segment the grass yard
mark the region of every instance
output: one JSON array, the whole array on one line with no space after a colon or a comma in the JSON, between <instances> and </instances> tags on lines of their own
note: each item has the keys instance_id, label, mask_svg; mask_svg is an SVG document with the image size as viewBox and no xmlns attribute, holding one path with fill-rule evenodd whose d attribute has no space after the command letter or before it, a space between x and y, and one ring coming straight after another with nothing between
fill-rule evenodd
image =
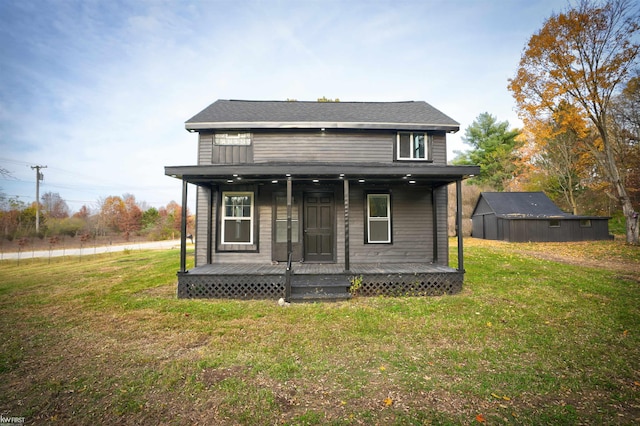
<instances>
[{"instance_id":1,"label":"grass yard","mask_svg":"<svg viewBox=\"0 0 640 426\"><path fill-rule=\"evenodd\" d=\"M516 244L465 239L466 283L461 295L424 298L357 298L348 302L278 306L275 301L176 300L175 291L178 251L146 251L65 259L0 262L0 414L5 417L24 417L27 424L119 424L285 425L560 424L637 424L640 420L640 250L617 241L567 244Z\"/></svg>"}]
</instances>

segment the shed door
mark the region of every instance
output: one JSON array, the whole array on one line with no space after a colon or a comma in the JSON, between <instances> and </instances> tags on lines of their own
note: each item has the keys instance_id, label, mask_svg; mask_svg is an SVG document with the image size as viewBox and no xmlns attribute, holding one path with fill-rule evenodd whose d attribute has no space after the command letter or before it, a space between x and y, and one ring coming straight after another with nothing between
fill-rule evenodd
<instances>
[{"instance_id":1,"label":"shed door","mask_svg":"<svg viewBox=\"0 0 640 426\"><path fill-rule=\"evenodd\" d=\"M316 193L306 193L304 197L304 260L314 262L330 262L334 261L334 243L335 239L334 230L334 206L333 193L320 192Z\"/></svg>"}]
</instances>

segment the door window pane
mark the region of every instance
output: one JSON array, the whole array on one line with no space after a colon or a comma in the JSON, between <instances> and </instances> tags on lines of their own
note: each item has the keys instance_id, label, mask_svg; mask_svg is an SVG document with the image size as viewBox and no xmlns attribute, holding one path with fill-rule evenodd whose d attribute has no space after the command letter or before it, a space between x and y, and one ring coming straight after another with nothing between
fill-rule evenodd
<instances>
[{"instance_id":1,"label":"door window pane","mask_svg":"<svg viewBox=\"0 0 640 426\"><path fill-rule=\"evenodd\" d=\"M278 195L276 198L276 212L275 235L275 241L278 243L287 243L287 197L283 195ZM299 231L298 206L297 208L295 197L292 197L292 243L299 243Z\"/></svg>"}]
</instances>

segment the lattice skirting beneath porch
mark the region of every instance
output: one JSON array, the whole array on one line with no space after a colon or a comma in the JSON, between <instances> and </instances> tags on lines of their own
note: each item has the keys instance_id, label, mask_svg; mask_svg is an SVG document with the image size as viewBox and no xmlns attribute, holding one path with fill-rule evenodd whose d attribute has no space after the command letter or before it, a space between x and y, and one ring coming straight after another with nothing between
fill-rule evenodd
<instances>
[{"instance_id":1,"label":"lattice skirting beneath porch","mask_svg":"<svg viewBox=\"0 0 640 426\"><path fill-rule=\"evenodd\" d=\"M434 296L438 295L459 293L462 289L464 273L458 272L445 272L441 273L396 274L362 274L362 284L358 294L364 296Z\"/></svg>"},{"instance_id":2,"label":"lattice skirting beneath porch","mask_svg":"<svg viewBox=\"0 0 640 426\"><path fill-rule=\"evenodd\" d=\"M178 275L178 298L220 298L243 299L277 299L285 296L285 275L250 275L246 274L230 275L196 274L182 273ZM384 274L361 274L362 284L357 295L366 296L430 296L459 293L462 289L464 273L458 272L428 272L430 273ZM353 278L354 274L344 274L347 279Z\"/></svg>"},{"instance_id":3,"label":"lattice skirting beneath porch","mask_svg":"<svg viewBox=\"0 0 640 426\"><path fill-rule=\"evenodd\" d=\"M178 274L178 289L177 294L178 298L220 298L243 299L278 299L284 296L285 292L285 277L282 275L225 275L193 274L186 273L184 274Z\"/></svg>"}]
</instances>

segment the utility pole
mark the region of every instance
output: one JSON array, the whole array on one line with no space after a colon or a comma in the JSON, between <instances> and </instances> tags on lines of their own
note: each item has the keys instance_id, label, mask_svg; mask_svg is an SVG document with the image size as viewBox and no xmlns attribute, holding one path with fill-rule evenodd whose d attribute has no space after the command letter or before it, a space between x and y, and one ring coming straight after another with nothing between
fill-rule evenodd
<instances>
[{"instance_id":1,"label":"utility pole","mask_svg":"<svg viewBox=\"0 0 640 426\"><path fill-rule=\"evenodd\" d=\"M40 170L41 169L47 168L47 166L35 165L37 166L31 166L31 170L36 169L36 221L35 228L37 234L39 231L39 209L40 211L39 204L40 204L39 197L39 187L40 181L42 181L44 177Z\"/></svg>"}]
</instances>

